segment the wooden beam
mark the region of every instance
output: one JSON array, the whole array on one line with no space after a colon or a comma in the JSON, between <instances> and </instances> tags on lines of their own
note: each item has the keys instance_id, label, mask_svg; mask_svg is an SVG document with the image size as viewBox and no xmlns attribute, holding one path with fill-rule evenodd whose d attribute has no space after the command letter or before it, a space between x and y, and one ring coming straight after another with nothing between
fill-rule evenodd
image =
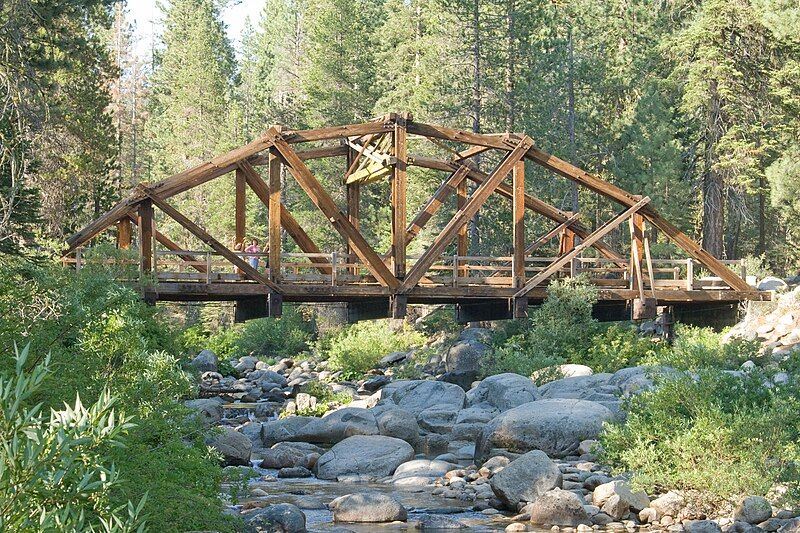
<instances>
[{"instance_id":1,"label":"wooden beam","mask_svg":"<svg viewBox=\"0 0 800 533\"><path fill-rule=\"evenodd\" d=\"M425 274L430 266L436 261L461 228L474 216L487 199L523 156L532 143L529 137L524 137L513 151L506 156L484 182L470 196L463 208L459 209L453 217L418 261L413 266L406 277L399 292L407 292L416 285Z\"/></svg>"},{"instance_id":2,"label":"wooden beam","mask_svg":"<svg viewBox=\"0 0 800 533\"><path fill-rule=\"evenodd\" d=\"M629 219L629 224L631 239L631 270L631 289L638 288L640 295L640 299L644 301L644 295L642 273L644 234L644 219L638 212Z\"/></svg>"},{"instance_id":3,"label":"wooden beam","mask_svg":"<svg viewBox=\"0 0 800 533\"><path fill-rule=\"evenodd\" d=\"M556 236L560 234L567 228L577 221L579 217L579 213L575 213L566 221L558 225L548 232L539 238L526 248L526 255L530 254L544 244Z\"/></svg>"},{"instance_id":4,"label":"wooden beam","mask_svg":"<svg viewBox=\"0 0 800 533\"><path fill-rule=\"evenodd\" d=\"M167 249L174 252L179 252L183 250L179 245L163 234L156 229L154 229L154 233L156 241L163 245ZM207 273L205 265L195 264L199 262L195 256L187 253L182 254L176 254L180 259L188 263L192 263L188 266L190 266L197 271L203 273ZM132 215L128 215L128 221L137 224L137 218Z\"/></svg>"},{"instance_id":5,"label":"wooden beam","mask_svg":"<svg viewBox=\"0 0 800 533\"><path fill-rule=\"evenodd\" d=\"M348 219L355 229L360 231L360 190L361 184L357 182L346 184L346 207ZM348 238L347 243L347 252L348 258L347 263L351 262L350 257L355 255L352 241ZM347 163L348 173L355 156L352 150L348 148L348 154ZM349 267L349 271L351 275L358 275L358 266Z\"/></svg>"},{"instance_id":6,"label":"wooden beam","mask_svg":"<svg viewBox=\"0 0 800 533\"><path fill-rule=\"evenodd\" d=\"M644 197L631 207L599 228L585 239L577 246L573 248L570 252L559 257L525 284L526 285L514 295L515 299L524 297L540 283L548 278L573 259L577 257L580 253L614 229L633 214L637 212L650 201L650 197Z\"/></svg>"},{"instance_id":7,"label":"wooden beam","mask_svg":"<svg viewBox=\"0 0 800 533\"><path fill-rule=\"evenodd\" d=\"M274 292L283 293L282 289L237 255L232 251L226 247L164 200L145 187L143 191L161 211L174 220L195 236L229 261L251 279L264 285Z\"/></svg>"},{"instance_id":8,"label":"wooden beam","mask_svg":"<svg viewBox=\"0 0 800 533\"><path fill-rule=\"evenodd\" d=\"M246 236L246 181L244 174L240 168L236 168L235 173L235 232L234 243L244 243Z\"/></svg>"},{"instance_id":9,"label":"wooden beam","mask_svg":"<svg viewBox=\"0 0 800 533\"><path fill-rule=\"evenodd\" d=\"M512 255L512 286L517 287L521 287L525 282L525 249L524 218L525 208L524 204L525 186L525 165L524 161L520 161L515 164L512 174L512 181L514 194L512 204L512 244L513 248Z\"/></svg>"},{"instance_id":10,"label":"wooden beam","mask_svg":"<svg viewBox=\"0 0 800 533\"><path fill-rule=\"evenodd\" d=\"M120 219L117 223L117 247L120 249L129 249L132 241L132 230L130 218L126 217L127 218Z\"/></svg>"},{"instance_id":11,"label":"wooden beam","mask_svg":"<svg viewBox=\"0 0 800 533\"><path fill-rule=\"evenodd\" d=\"M420 135L431 138L435 138L492 148L497 148L509 151L513 149L521 139L519 138L510 139L507 135L496 135L482 134L441 126L422 123L414 121L410 121L407 128L409 133Z\"/></svg>"},{"instance_id":12,"label":"wooden beam","mask_svg":"<svg viewBox=\"0 0 800 533\"><path fill-rule=\"evenodd\" d=\"M390 121L385 122L371 122L359 124L353 124L314 129L304 130L290 130L283 132L283 140L287 143L292 144L302 142L316 141L352 137L360 137L366 135L384 133L392 131L393 127Z\"/></svg>"},{"instance_id":13,"label":"wooden beam","mask_svg":"<svg viewBox=\"0 0 800 533\"><path fill-rule=\"evenodd\" d=\"M559 246L559 255L567 253L573 249L575 245L575 233L570 229L568 225L564 225L560 231Z\"/></svg>"},{"instance_id":14,"label":"wooden beam","mask_svg":"<svg viewBox=\"0 0 800 533\"><path fill-rule=\"evenodd\" d=\"M152 271L153 261L153 245L154 215L152 202L148 200L144 200L139 204L137 214L138 218L137 223L139 230L139 235L140 269L143 274L148 274Z\"/></svg>"},{"instance_id":15,"label":"wooden beam","mask_svg":"<svg viewBox=\"0 0 800 533\"><path fill-rule=\"evenodd\" d=\"M475 156L484 153L492 148L485 146L472 146L468 148L459 152L451 158L451 161L456 162L461 162L465 160L465 159L469 159Z\"/></svg>"},{"instance_id":16,"label":"wooden beam","mask_svg":"<svg viewBox=\"0 0 800 533\"><path fill-rule=\"evenodd\" d=\"M464 180L466 175L469 170L466 166L460 166L439 186L428 201L415 216L409 224L406 230L406 247L422 231L427 223L436 213L449 195L455 192L457 188Z\"/></svg>"},{"instance_id":17,"label":"wooden beam","mask_svg":"<svg viewBox=\"0 0 800 533\"><path fill-rule=\"evenodd\" d=\"M347 240L351 240L354 247L354 251L379 282L393 290L397 289L401 283L392 274L378 255L358 230L355 229L346 216L336 205L332 199L308 168L285 141L280 138L274 138L274 144L287 164L290 171L298 183L306 192L311 200L323 213L338 232Z\"/></svg>"},{"instance_id":18,"label":"wooden beam","mask_svg":"<svg viewBox=\"0 0 800 533\"><path fill-rule=\"evenodd\" d=\"M395 277L399 279L404 277L406 273L406 240L407 208L407 138L406 125L411 115L403 114L396 119L393 135L394 155L396 159L394 166L391 187L391 205L392 215L391 219L392 227L391 235L392 243L392 263Z\"/></svg>"},{"instance_id":19,"label":"wooden beam","mask_svg":"<svg viewBox=\"0 0 800 533\"><path fill-rule=\"evenodd\" d=\"M321 253L321 251L283 204L281 204L280 213L281 225L304 253L315 254ZM268 185L248 161L243 161L239 165L244 172L248 184L256 195L266 207L269 207L270 197L270 189ZM310 260L315 263L321 263L325 265L316 267L322 274L331 274L331 269L327 265L328 262L323 258L312 257Z\"/></svg>"},{"instance_id":20,"label":"wooden beam","mask_svg":"<svg viewBox=\"0 0 800 533\"><path fill-rule=\"evenodd\" d=\"M275 154L271 154L269 169L268 231L269 253L269 265L270 279L275 283L279 283L280 279L281 259L281 252L282 248L281 237L281 214L282 210L281 193L281 165L280 160Z\"/></svg>"},{"instance_id":21,"label":"wooden beam","mask_svg":"<svg viewBox=\"0 0 800 533\"><path fill-rule=\"evenodd\" d=\"M320 159L347 155L349 148L344 144L333 145L310 148L303 150L296 150L296 152L303 161L310 160ZM261 154L249 157L248 161L252 166L269 165L269 155Z\"/></svg>"}]
</instances>

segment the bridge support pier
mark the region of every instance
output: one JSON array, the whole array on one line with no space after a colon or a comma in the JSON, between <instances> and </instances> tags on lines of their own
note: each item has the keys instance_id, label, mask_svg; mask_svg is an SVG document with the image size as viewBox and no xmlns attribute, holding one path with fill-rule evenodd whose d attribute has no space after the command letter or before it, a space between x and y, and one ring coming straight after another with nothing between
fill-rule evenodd
<instances>
[{"instance_id":1,"label":"bridge support pier","mask_svg":"<svg viewBox=\"0 0 800 533\"><path fill-rule=\"evenodd\" d=\"M398 294L390 297L390 303L391 319L402 319L406 317L407 311L407 296Z\"/></svg>"},{"instance_id":2,"label":"bridge support pier","mask_svg":"<svg viewBox=\"0 0 800 533\"><path fill-rule=\"evenodd\" d=\"M484 301L455 304L456 323L463 324L473 322L509 319L513 317L511 301L507 299L500 300L488 299Z\"/></svg>"},{"instance_id":3,"label":"bridge support pier","mask_svg":"<svg viewBox=\"0 0 800 533\"><path fill-rule=\"evenodd\" d=\"M282 295L275 293L270 293L269 295L240 298L235 301L235 309L234 318L235 322L243 322L251 319L272 317L276 318L282 316L282 306L283 300Z\"/></svg>"}]
</instances>

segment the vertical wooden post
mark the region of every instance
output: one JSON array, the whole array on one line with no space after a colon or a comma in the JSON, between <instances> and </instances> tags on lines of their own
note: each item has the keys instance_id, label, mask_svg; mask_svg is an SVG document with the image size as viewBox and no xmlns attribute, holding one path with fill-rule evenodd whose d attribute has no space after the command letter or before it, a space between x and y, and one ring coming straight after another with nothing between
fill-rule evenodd
<instances>
[{"instance_id":1,"label":"vertical wooden post","mask_svg":"<svg viewBox=\"0 0 800 533\"><path fill-rule=\"evenodd\" d=\"M132 236L132 230L131 223L130 219L126 217L118 222L117 225L118 232L117 233L117 247L120 249L129 249L131 244Z\"/></svg>"},{"instance_id":2,"label":"vertical wooden post","mask_svg":"<svg viewBox=\"0 0 800 533\"><path fill-rule=\"evenodd\" d=\"M686 290L690 291L694 289L693 284L694 286L694 264L692 258L687 258L687 277Z\"/></svg>"},{"instance_id":3,"label":"vertical wooden post","mask_svg":"<svg viewBox=\"0 0 800 533\"><path fill-rule=\"evenodd\" d=\"M244 172L238 168L235 171L235 237L234 244L239 243L244 243L246 236L246 181Z\"/></svg>"},{"instance_id":4,"label":"vertical wooden post","mask_svg":"<svg viewBox=\"0 0 800 533\"><path fill-rule=\"evenodd\" d=\"M348 219L356 230L360 230L360 184L356 182L346 185L346 203ZM357 258L354 258L355 253L352 245L352 241L348 239L347 246L347 258L346 262L354 264L357 263ZM347 158L347 168L349 169L354 158L354 152L349 148ZM358 275L358 267L354 266L350 268L351 275Z\"/></svg>"},{"instance_id":5,"label":"vertical wooden post","mask_svg":"<svg viewBox=\"0 0 800 533\"><path fill-rule=\"evenodd\" d=\"M639 287L640 292L642 292L643 279L641 279L642 275L642 271L641 267L643 259L644 241L644 217L638 213L634 213L630 219L631 245L631 264L632 268L631 285L631 289Z\"/></svg>"},{"instance_id":6,"label":"vertical wooden post","mask_svg":"<svg viewBox=\"0 0 800 533\"><path fill-rule=\"evenodd\" d=\"M457 235L457 250L456 255L461 256L466 256L468 253L468 224L464 224L458 232ZM463 179L457 186L457 209L460 210L467 204L467 180ZM466 277L466 273L461 273L459 262L456 258L454 267L455 271Z\"/></svg>"},{"instance_id":7,"label":"vertical wooden post","mask_svg":"<svg viewBox=\"0 0 800 533\"><path fill-rule=\"evenodd\" d=\"M140 268L142 274L148 274L152 271L153 237L153 207L152 202L149 198L141 201L139 205L137 216L137 223L139 230Z\"/></svg>"},{"instance_id":8,"label":"vertical wooden post","mask_svg":"<svg viewBox=\"0 0 800 533\"><path fill-rule=\"evenodd\" d=\"M519 288L525 284L525 247L524 224L524 215L526 208L524 203L525 197L525 166L524 161L519 161L514 167L512 174L513 186L512 213L513 229L512 283L512 287Z\"/></svg>"},{"instance_id":9,"label":"vertical wooden post","mask_svg":"<svg viewBox=\"0 0 800 533\"><path fill-rule=\"evenodd\" d=\"M574 249L575 245L575 239L576 235L569 227L565 227L561 232L559 236L559 256L564 255L568 253ZM570 212L566 212L566 215L571 216L575 213Z\"/></svg>"},{"instance_id":10,"label":"vertical wooden post","mask_svg":"<svg viewBox=\"0 0 800 533\"><path fill-rule=\"evenodd\" d=\"M281 208L281 163L279 158L271 150L269 161L269 204L268 208L269 212L268 228L269 250L269 271L271 281L278 283L280 279L281 257L281 222L280 218Z\"/></svg>"},{"instance_id":11,"label":"vertical wooden post","mask_svg":"<svg viewBox=\"0 0 800 533\"><path fill-rule=\"evenodd\" d=\"M392 259L394 276L400 279L404 278L406 273L406 235L407 215L406 211L407 165L407 133L406 128L407 122L410 118L410 114L404 113L397 116L395 122L393 135L395 163L392 180L391 195L392 217Z\"/></svg>"}]
</instances>

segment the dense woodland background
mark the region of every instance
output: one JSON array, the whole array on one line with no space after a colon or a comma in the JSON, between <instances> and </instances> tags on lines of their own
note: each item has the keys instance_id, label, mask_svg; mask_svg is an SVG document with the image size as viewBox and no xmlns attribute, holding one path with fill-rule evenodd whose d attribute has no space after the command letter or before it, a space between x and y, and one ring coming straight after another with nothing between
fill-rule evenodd
<instances>
[{"instance_id":1,"label":"dense woodland background","mask_svg":"<svg viewBox=\"0 0 800 533\"><path fill-rule=\"evenodd\" d=\"M251 139L275 122L297 128L363 121L390 111L411 111L415 118L483 132L514 131L527 133L542 147L631 191L651 195L658 209L720 257L764 256L772 270L796 275L800 224L800 7L794 0L268 0L262 13L252 13L240 50L234 51L219 15L225 0L172 0L163 2L163 31L151 56L138 58L132 51L133 31L123 2L104 0L8 0L0 3L1 159L0 249L14 252L45 244L53 245L105 210L140 181L156 181ZM233 238L232 178L222 178L178 199L181 209L226 242ZM565 210L579 209L589 224L600 224L617 206L586 192L576 197L568 182L529 167L527 188ZM472 253L506 253L511 217L501 199L482 210L479 223L471 228ZM372 241L385 245L389 235L388 183L368 187L362 209ZM324 250L340 245L296 186L289 186L284 200ZM431 192L444 175L414 168L410 178L410 212ZM344 162L324 161L312 167L332 188L344 170ZM264 209L252 198L249 232L264 237ZM178 228L163 227L187 247L193 241ZM532 236L548 224L539 220L527 224ZM669 248L655 246L654 254L669 255ZM430 242L423 234L416 247Z\"/></svg>"}]
</instances>

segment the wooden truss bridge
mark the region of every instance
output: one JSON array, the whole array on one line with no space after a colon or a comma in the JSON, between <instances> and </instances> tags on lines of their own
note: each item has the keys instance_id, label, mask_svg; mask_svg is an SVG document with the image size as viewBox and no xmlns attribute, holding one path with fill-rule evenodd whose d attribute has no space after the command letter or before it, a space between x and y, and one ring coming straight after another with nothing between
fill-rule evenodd
<instances>
[{"instance_id":1,"label":"wooden truss bridge","mask_svg":"<svg viewBox=\"0 0 800 533\"><path fill-rule=\"evenodd\" d=\"M600 304L628 305L636 318L653 317L657 305L692 306L769 299L769 293L754 291L737 262L718 260L656 212L648 198L631 194L536 147L533 140L524 134L482 134L414 121L408 113L393 113L370 122L306 130L290 130L274 126L251 143L154 184L141 184L132 194L68 239L63 261L83 266L82 248L105 229L116 228L118 247L128 248L133 240L133 225L138 227L139 274L158 281L143 290L147 301L237 301L237 317L280 316L282 302L349 302L358 317L405 316L407 303L457 303L463 320L526 316L528 305L543 300L547 283L554 277L586 273L599 288ZM229 173L235 173L235 243L245 240L247 187L268 207L268 269L255 269L246 260L250 255L231 249L169 203L170 198ZM577 213L565 212L525 191L525 164L540 166L620 204L620 212L595 230L583 225ZM511 255L505 257L469 256L467 225L493 193L508 199L512 215ZM378 180L391 181L391 249L383 255L360 232L359 196L362 188ZM286 169L343 240L339 250L321 250L282 201L282 169ZM407 215L407 171L411 165L443 172L442 184L412 218ZM305 163L320 158L342 158L346 204L341 208ZM406 254L408 246L449 198L455 197L456 211L420 256ZM154 227L155 207L206 245L206 249L185 250ZM651 258L644 228L646 220L684 251L686 258L659 260ZM533 242L525 241L526 212L551 219L553 228ZM627 221L632 243L624 255L604 242L603 238ZM417 156L408 148L427 141L450 154L446 160ZM560 250L556 257L536 256L538 248L558 237ZM489 160L490 151L500 156L499 163L488 173L479 170L474 158ZM281 249L281 232L293 238L301 253L287 253ZM709 274L703 278L695 275L701 268ZM266 180L257 170L266 166ZM455 254L447 251L455 240ZM590 246L596 253L583 254Z\"/></svg>"}]
</instances>

